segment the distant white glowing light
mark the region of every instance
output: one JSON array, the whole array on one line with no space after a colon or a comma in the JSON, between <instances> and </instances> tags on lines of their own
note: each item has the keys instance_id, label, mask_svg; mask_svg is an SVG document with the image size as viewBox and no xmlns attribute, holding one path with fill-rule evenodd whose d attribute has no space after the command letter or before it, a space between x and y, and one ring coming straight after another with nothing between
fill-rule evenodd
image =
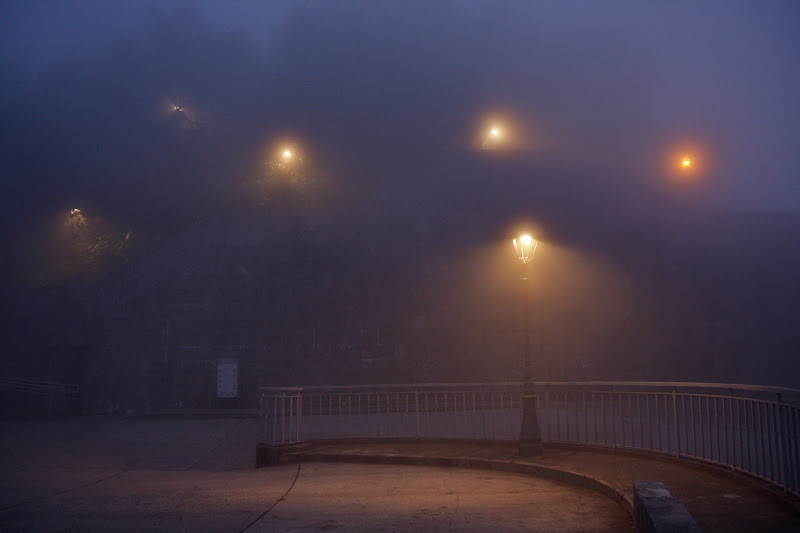
<instances>
[{"instance_id":1,"label":"distant white glowing light","mask_svg":"<svg viewBox=\"0 0 800 533\"><path fill-rule=\"evenodd\" d=\"M495 149L505 147L509 141L506 129L500 124L496 122L491 122L484 127L486 128L482 130L481 136L482 148L487 149Z\"/></svg>"},{"instance_id":2,"label":"distant white glowing light","mask_svg":"<svg viewBox=\"0 0 800 533\"><path fill-rule=\"evenodd\" d=\"M175 99L169 98L164 98L162 110L163 116L170 121L176 126L182 129L190 130L197 129L200 124L197 121L197 117L196 110L193 110L191 106L187 107L184 102L178 103Z\"/></svg>"}]
</instances>

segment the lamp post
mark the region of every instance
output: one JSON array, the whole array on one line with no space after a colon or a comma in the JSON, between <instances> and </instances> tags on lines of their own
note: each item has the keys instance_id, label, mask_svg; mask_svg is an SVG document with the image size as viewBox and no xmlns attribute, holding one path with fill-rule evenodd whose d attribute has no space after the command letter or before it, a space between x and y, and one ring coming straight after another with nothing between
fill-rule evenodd
<instances>
[{"instance_id":1,"label":"lamp post","mask_svg":"<svg viewBox=\"0 0 800 533\"><path fill-rule=\"evenodd\" d=\"M529 266L539 242L529 235L524 234L513 240L516 253L522 264L522 277L524 297L524 379L522 395L522 421L520 434L519 455L524 456L540 456L543 452L541 437L541 431L537 416L537 399L534 392L532 373L532 359L530 338L529 299L530 287L528 274Z\"/></svg>"}]
</instances>

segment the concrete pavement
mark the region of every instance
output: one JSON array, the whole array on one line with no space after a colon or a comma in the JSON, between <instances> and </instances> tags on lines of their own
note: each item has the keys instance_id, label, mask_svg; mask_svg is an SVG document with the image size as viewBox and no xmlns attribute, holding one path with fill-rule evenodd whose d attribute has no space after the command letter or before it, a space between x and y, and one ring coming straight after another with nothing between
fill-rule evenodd
<instances>
[{"instance_id":1,"label":"concrete pavement","mask_svg":"<svg viewBox=\"0 0 800 533\"><path fill-rule=\"evenodd\" d=\"M519 474L453 468L382 465L305 463L255 469L254 459L257 425L255 420L166 420L89 417L52 421L0 422L0 531L340 531L632 531L631 519L616 503L593 490Z\"/></svg>"},{"instance_id":2,"label":"concrete pavement","mask_svg":"<svg viewBox=\"0 0 800 533\"><path fill-rule=\"evenodd\" d=\"M703 530L724 532L745 531L800 531L800 518L796 509L780 501L760 482L724 470L652 454L636 454L594 450L586 448L547 447L543 456L535 458L517 457L517 444L455 441L419 441L407 440L389 441L371 440L316 443L310 448L287 455L287 460L372 462L420 465L449 465L502 471L523 472L593 488L616 500L628 511L632 510L633 482L647 480L664 482L674 496L683 503Z\"/></svg>"},{"instance_id":3,"label":"concrete pavement","mask_svg":"<svg viewBox=\"0 0 800 533\"><path fill-rule=\"evenodd\" d=\"M259 421L251 419L122 419L110 417L84 417L47 421L0 421L0 531L242 531L337 530L348 531L523 531L630 531L632 523L623 506L600 492L554 479L544 479L509 471L518 464L578 473L629 499L633 479L663 480L706 531L800 531L800 519L757 486L724 474L676 461L579 450L548 449L543 457L530 461L515 457L514 445L481 443L400 441L319 443L292 458L301 462L269 468L253 469ZM385 464L344 464L340 461L380 462Z\"/></svg>"}]
</instances>

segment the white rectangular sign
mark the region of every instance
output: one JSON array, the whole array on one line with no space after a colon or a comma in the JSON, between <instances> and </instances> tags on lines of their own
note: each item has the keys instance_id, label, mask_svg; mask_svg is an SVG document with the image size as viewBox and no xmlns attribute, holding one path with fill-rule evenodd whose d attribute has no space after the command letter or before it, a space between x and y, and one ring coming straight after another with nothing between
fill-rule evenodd
<instances>
[{"instance_id":1,"label":"white rectangular sign","mask_svg":"<svg viewBox=\"0 0 800 533\"><path fill-rule=\"evenodd\" d=\"M217 359L217 398L234 398L238 396L238 359L233 358Z\"/></svg>"}]
</instances>

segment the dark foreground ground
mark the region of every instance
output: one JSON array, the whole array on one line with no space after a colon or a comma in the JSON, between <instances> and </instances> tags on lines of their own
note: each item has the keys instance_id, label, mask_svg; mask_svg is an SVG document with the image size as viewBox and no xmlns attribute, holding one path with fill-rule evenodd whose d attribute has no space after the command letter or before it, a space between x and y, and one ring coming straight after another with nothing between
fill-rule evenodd
<instances>
[{"instance_id":1,"label":"dark foreground ground","mask_svg":"<svg viewBox=\"0 0 800 533\"><path fill-rule=\"evenodd\" d=\"M86 417L47 421L0 421L0 531L401 531L631 531L633 525L623 507L604 495L582 487L509 472L419 465L425 457L462 457L515 462L513 447L446 442L389 442L320 444L293 458L298 462L258 470L253 467L258 428L254 419L167 420ZM550 449L536 464L589 474L628 498L631 478L663 480L707 531L800 531L800 518L753 484L715 472L672 461L576 450ZM387 464L363 464L377 459ZM355 462L318 462L331 459Z\"/></svg>"},{"instance_id":2,"label":"dark foreground ground","mask_svg":"<svg viewBox=\"0 0 800 533\"><path fill-rule=\"evenodd\" d=\"M382 531L579 531L631 531L630 517L615 502L592 490L517 474L453 468L306 462L259 469L253 467L257 428L255 420L166 420L91 418L78 418L47 422L0 422L1 461L0 468L0 531L235 531Z\"/></svg>"}]
</instances>

